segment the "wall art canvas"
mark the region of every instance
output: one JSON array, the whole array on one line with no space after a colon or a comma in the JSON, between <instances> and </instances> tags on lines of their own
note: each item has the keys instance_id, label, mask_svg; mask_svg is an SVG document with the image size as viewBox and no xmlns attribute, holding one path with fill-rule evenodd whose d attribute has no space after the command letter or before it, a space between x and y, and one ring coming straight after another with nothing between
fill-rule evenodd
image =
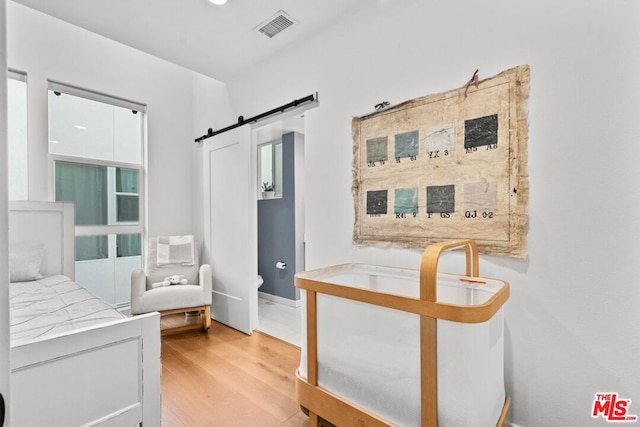
<instances>
[{"instance_id":1,"label":"wall art canvas","mask_svg":"<svg viewBox=\"0 0 640 427\"><path fill-rule=\"evenodd\" d=\"M529 95L530 69L523 65L505 71L491 78L479 80L478 84L417 98L381 111L353 119L352 125L354 145L354 173L353 190L355 207L354 242L358 244L421 248L438 241L469 238L477 240L481 253L522 258L526 256L527 208L529 190L527 161L528 127L527 109Z\"/></svg>"}]
</instances>

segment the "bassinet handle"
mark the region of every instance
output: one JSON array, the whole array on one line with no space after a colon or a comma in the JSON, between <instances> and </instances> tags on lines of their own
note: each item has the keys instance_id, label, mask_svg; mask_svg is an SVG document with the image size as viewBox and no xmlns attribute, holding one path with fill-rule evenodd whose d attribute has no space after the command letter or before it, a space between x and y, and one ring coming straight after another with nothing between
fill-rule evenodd
<instances>
[{"instance_id":1,"label":"bassinet handle","mask_svg":"<svg viewBox=\"0 0 640 427\"><path fill-rule=\"evenodd\" d=\"M473 240L455 240L457 241L444 242L433 244L427 247L423 254L420 270L420 299L434 302L437 300L436 287L439 256L446 250L461 248L465 248L466 260L466 276L475 277L479 276L479 261L477 243Z\"/></svg>"}]
</instances>

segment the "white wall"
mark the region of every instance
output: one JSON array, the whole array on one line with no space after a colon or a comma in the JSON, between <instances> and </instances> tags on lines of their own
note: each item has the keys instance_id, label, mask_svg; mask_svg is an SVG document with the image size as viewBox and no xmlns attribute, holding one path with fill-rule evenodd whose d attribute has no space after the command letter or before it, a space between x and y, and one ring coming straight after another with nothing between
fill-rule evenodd
<instances>
[{"instance_id":1,"label":"white wall","mask_svg":"<svg viewBox=\"0 0 640 427\"><path fill-rule=\"evenodd\" d=\"M199 147L193 142L196 135L196 125L206 121L213 104L225 109L227 99L201 95L196 99L201 87L225 87L221 83L38 12L10 1L7 6L8 26L8 63L11 68L27 72L28 79L29 185L29 197L33 200L51 200L51 170L47 155L47 79L123 98L147 105L148 213L147 228L149 235L199 233L202 228L202 209L198 210L199 194L191 190L200 186L201 169L192 166Z\"/></svg>"},{"instance_id":2,"label":"white wall","mask_svg":"<svg viewBox=\"0 0 640 427\"><path fill-rule=\"evenodd\" d=\"M358 247L351 242L353 221L351 117L371 111L383 99L394 103L463 86L477 68L482 79L523 63L531 66L529 162L530 182L528 258L524 260L482 256L480 274L510 281L512 293L506 312L506 387L513 400L513 423L526 427L603 425L604 420L590 417L595 392L618 392L622 398L632 399L631 413L640 415L640 286L635 278L640 252L640 192L636 186L640 179L640 99L639 95L640 3L634 0L571 0L561 1L490 0L471 2L378 0L356 15L347 17L325 32L228 83L232 104L247 115L257 114L318 90L321 106L305 114L307 269L351 261L419 268L420 251ZM442 271L461 271L461 259L452 255L442 261Z\"/></svg>"}]
</instances>

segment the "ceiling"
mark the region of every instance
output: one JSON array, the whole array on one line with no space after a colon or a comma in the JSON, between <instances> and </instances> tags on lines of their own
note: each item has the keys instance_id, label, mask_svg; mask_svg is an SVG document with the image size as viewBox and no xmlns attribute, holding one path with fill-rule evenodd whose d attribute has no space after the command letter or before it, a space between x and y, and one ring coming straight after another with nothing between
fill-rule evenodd
<instances>
[{"instance_id":1,"label":"ceiling","mask_svg":"<svg viewBox=\"0 0 640 427\"><path fill-rule=\"evenodd\" d=\"M226 82L262 61L323 31L330 30L331 25L355 13L359 9L375 3L371 0L228 0L227 5L217 6L205 0L13 0L19 3L93 32L221 81ZM276 15L279 11L283 11L293 19L294 24L271 39L255 29Z\"/></svg>"}]
</instances>

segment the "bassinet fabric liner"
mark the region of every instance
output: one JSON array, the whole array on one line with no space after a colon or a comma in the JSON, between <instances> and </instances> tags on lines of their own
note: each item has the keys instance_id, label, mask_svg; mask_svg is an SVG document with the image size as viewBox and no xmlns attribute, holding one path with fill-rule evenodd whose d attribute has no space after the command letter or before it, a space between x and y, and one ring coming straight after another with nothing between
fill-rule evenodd
<instances>
[{"instance_id":1,"label":"bassinet fabric liner","mask_svg":"<svg viewBox=\"0 0 640 427\"><path fill-rule=\"evenodd\" d=\"M64 275L53 275L35 281L10 283L10 292L11 344L15 345L23 342L54 335L110 321L121 319L125 317L122 313L108 305L81 286Z\"/></svg>"},{"instance_id":2,"label":"bassinet fabric liner","mask_svg":"<svg viewBox=\"0 0 640 427\"><path fill-rule=\"evenodd\" d=\"M420 425L420 382L418 345L409 345L412 337L417 337L418 326L412 327L411 315L406 315L407 321L404 328L396 330L395 336L381 338L379 333L360 336L337 336L325 340L324 346L319 339L318 364L318 382L321 387L380 416L398 426L407 427ZM446 359L456 350L441 348L438 352L439 358L438 369L442 375L453 380L438 382L438 394L443 397L438 401L440 427L463 426L470 420L475 420L477 426L492 426L499 418L506 395L503 386L504 377L496 374L495 364L503 364L503 359L487 363L504 344L500 336L490 357L480 356L479 361L469 366L461 366ZM482 374L485 380L481 385L485 390L478 399L473 400L472 396L477 395L478 386L472 386L464 381L465 373L473 369L483 370L490 374ZM442 347L457 347L441 336ZM301 363L300 373L303 378L308 378L306 367ZM452 372L462 372L462 375L450 375ZM450 326L457 327L451 322L443 321ZM503 321L501 312L497 321Z\"/></svg>"}]
</instances>

